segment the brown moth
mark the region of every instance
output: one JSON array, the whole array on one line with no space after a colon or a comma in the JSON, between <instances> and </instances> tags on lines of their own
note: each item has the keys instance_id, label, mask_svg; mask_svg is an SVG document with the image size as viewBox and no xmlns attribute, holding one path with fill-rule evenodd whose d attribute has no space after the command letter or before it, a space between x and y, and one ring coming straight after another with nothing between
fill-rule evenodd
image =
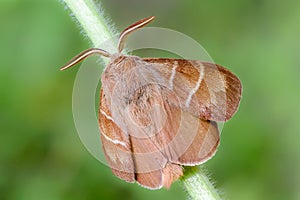
<instances>
[{"instance_id":1,"label":"brown moth","mask_svg":"<svg viewBox=\"0 0 300 200\"><path fill-rule=\"evenodd\" d=\"M123 49L125 40L130 33L144 26L153 20L153 16L141 20L131 25L120 34L117 53L113 54L99 48L91 48L81 53L60 69L64 70L76 64L92 54L98 54L111 58L101 77L102 85L100 93L99 124L104 153L113 173L118 177L128 182L136 182L142 186L150 189L169 188L172 183L183 175L183 166L192 166L200 164L211 158L215 153L220 141L219 131L216 122L228 121L237 110L240 101L242 88L240 81L233 73L221 66L211 63L194 60L159 58L142 58L134 56L128 56L121 53Z\"/></svg>"}]
</instances>

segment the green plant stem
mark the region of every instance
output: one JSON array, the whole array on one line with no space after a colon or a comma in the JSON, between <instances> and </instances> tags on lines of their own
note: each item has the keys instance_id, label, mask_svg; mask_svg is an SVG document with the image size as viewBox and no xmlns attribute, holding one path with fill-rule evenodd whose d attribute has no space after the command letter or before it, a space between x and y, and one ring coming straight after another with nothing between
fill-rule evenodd
<instances>
[{"instance_id":1,"label":"green plant stem","mask_svg":"<svg viewBox=\"0 0 300 200\"><path fill-rule=\"evenodd\" d=\"M98 5L92 0L64 0L64 1L83 29L86 35L92 43L94 47L102 47L105 43L105 50L112 53L117 52L117 44L115 36L115 32L113 28L109 24L107 19L104 13L99 4ZM108 59L103 56L104 61L107 63Z\"/></svg>"},{"instance_id":2,"label":"green plant stem","mask_svg":"<svg viewBox=\"0 0 300 200\"><path fill-rule=\"evenodd\" d=\"M184 175L181 179L182 182L190 196L191 199L196 200L219 200L221 199L219 195L207 176L206 175L204 171L201 167L197 166L193 167L185 167L185 171Z\"/></svg>"},{"instance_id":3,"label":"green plant stem","mask_svg":"<svg viewBox=\"0 0 300 200\"><path fill-rule=\"evenodd\" d=\"M63 0L67 5L76 18L86 34L86 35L91 41L94 47L100 47L105 41L105 50L112 52L116 52L117 47L117 43L115 39L115 32L112 27L108 24L103 12L100 7L100 5L96 5L92 0ZM190 196L194 200L219 200L220 198L218 194L203 171L198 167L186 167L185 173L181 180L186 189ZM103 57L104 60L107 64L108 60Z\"/></svg>"}]
</instances>

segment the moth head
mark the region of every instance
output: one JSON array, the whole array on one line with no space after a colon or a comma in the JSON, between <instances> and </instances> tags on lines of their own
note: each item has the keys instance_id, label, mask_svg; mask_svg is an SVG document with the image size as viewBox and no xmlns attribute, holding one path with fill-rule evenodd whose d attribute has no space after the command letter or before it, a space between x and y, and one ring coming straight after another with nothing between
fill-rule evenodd
<instances>
[{"instance_id":1,"label":"moth head","mask_svg":"<svg viewBox=\"0 0 300 200\"><path fill-rule=\"evenodd\" d=\"M137 22L131 25L122 31L119 38L118 43L117 49L118 49L117 55L120 55L124 49L125 43L127 39L130 34L131 33L136 30L143 27L155 19L154 15L140 20ZM99 54L106 57L111 58L113 54L110 53L102 49L98 48L90 48L80 53L73 58L62 67L61 66L60 70L64 70L69 68L75 65L91 55L98 54Z\"/></svg>"}]
</instances>

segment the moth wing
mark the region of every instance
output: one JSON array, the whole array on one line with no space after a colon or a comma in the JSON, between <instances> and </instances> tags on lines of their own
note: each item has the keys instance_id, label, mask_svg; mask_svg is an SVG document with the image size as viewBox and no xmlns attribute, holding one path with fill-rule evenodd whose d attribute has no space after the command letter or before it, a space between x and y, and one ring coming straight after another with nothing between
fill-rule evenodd
<instances>
[{"instance_id":1,"label":"moth wing","mask_svg":"<svg viewBox=\"0 0 300 200\"><path fill-rule=\"evenodd\" d=\"M101 139L105 156L108 163L113 173L118 177L128 182L135 182L134 165L131 150L130 138L117 126L111 116L110 110L108 105L109 103L109 99L107 99L101 88L100 95L101 99L99 111L99 123L101 134Z\"/></svg>"},{"instance_id":2,"label":"moth wing","mask_svg":"<svg viewBox=\"0 0 300 200\"><path fill-rule=\"evenodd\" d=\"M171 163L176 163L181 165L192 166L201 164L205 162L211 158L216 152L220 142L220 137L218 128L216 122L205 120L200 119L194 116L187 112L183 113L186 119L182 121L181 126L177 133L177 137L182 138L173 140L168 146L167 150L170 155L169 158ZM190 119L188 122L187 120ZM197 126L194 125L197 124Z\"/></svg>"},{"instance_id":3,"label":"moth wing","mask_svg":"<svg viewBox=\"0 0 300 200\"><path fill-rule=\"evenodd\" d=\"M225 68L219 65L207 62L203 62L195 60L174 59L160 58L145 58L144 61L151 65L151 68L154 72L159 74L160 78L164 79L164 83L168 84L168 87L175 92L180 101L179 107L188 112L203 119L214 121L228 121L234 114L238 108L241 96L242 88L240 80L231 72ZM168 102L174 105L175 102Z\"/></svg>"},{"instance_id":4,"label":"moth wing","mask_svg":"<svg viewBox=\"0 0 300 200\"><path fill-rule=\"evenodd\" d=\"M160 148L161 141L156 132L161 128L164 117L165 116L162 110L162 106L163 100L159 92L159 88L154 85L146 85L136 90L130 101L127 108L122 110L125 122L123 123L128 131L130 138L135 166L136 179L137 183L144 187L151 189L160 189L163 185L163 170L168 162L168 158L163 153Z\"/></svg>"},{"instance_id":5,"label":"moth wing","mask_svg":"<svg viewBox=\"0 0 300 200\"><path fill-rule=\"evenodd\" d=\"M128 114L126 124L129 131L135 165L136 181L143 186L152 189L157 189L163 186L168 187L178 178L182 175L182 169L179 165L194 165L202 163L212 157L216 151L219 143L219 132L216 123L201 119L192 115L191 113L184 111L180 108L168 103L165 98L176 100L174 93L167 88L161 88L160 86L151 84L138 90L138 94L133 98L128 106Z\"/></svg>"},{"instance_id":6,"label":"moth wing","mask_svg":"<svg viewBox=\"0 0 300 200\"><path fill-rule=\"evenodd\" d=\"M161 135L169 139L161 139L166 142L165 145L165 151L168 158L170 162L182 165L192 166L201 164L210 159L216 152L220 142L220 136L218 128L217 123L212 121L202 119L195 116L189 112L182 110L174 105L170 104L165 99L165 108L167 115L169 118L166 122L164 128L161 132ZM164 93L164 98L169 99L167 100L177 101L174 92L165 89L162 93Z\"/></svg>"}]
</instances>

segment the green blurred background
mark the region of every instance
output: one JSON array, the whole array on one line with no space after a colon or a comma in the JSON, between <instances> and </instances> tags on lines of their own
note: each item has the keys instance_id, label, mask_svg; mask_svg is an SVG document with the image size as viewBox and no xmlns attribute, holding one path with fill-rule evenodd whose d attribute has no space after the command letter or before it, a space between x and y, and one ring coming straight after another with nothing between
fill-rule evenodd
<instances>
[{"instance_id":1,"label":"green blurred background","mask_svg":"<svg viewBox=\"0 0 300 200\"><path fill-rule=\"evenodd\" d=\"M132 0L103 0L102 4L119 31L134 21L152 15L157 17L156 21L150 25L173 29L191 36L204 46L216 62L231 69L242 81L244 89L242 101L238 113L224 126L220 148L215 157L205 164L216 186L230 200L263 200L300 199L300 150L299 146L300 134L300 75L300 1L296 0L281 1L275 0L218 0L206 1L154 0L150 1ZM168 190L150 191L133 184L125 183L112 175L109 168L101 164L88 153L80 141L73 122L71 104L73 82L77 69L63 73L58 70L60 66L77 53L89 47L89 43L80 32L79 28L59 1L51 0L0 0L0 56L1 60L0 75L0 200L71 199L186 199L186 194L178 181Z\"/></svg>"}]
</instances>

